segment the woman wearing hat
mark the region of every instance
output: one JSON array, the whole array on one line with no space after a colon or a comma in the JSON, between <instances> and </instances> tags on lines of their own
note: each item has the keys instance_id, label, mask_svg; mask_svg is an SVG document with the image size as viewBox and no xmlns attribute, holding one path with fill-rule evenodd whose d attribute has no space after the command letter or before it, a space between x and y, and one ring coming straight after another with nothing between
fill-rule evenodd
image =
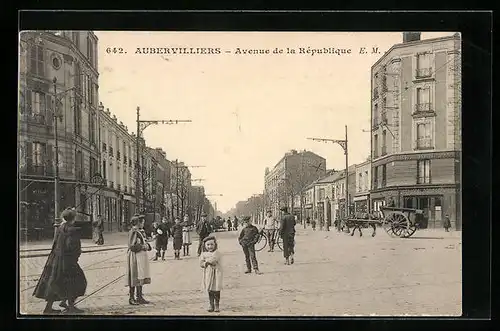
<instances>
[{"instance_id":1,"label":"woman wearing hat","mask_svg":"<svg viewBox=\"0 0 500 331\"><path fill-rule=\"evenodd\" d=\"M132 219L132 227L129 233L128 240L126 284L129 288L129 304L134 305L150 303L144 299L142 289L143 285L151 283L151 279L149 265L149 261L147 252L152 249L146 239L145 233L143 230L145 220L143 216L135 214ZM134 298L134 291L136 295Z\"/></svg>"},{"instance_id":2,"label":"woman wearing hat","mask_svg":"<svg viewBox=\"0 0 500 331\"><path fill-rule=\"evenodd\" d=\"M75 307L75 302L78 297L84 295L87 287L87 282L83 271L77 263L81 253L81 242L78 230L74 225L76 214L76 210L68 208L62 212L61 217L63 220L56 232L52 248L42 273L35 288L33 295L38 298L45 299L47 303L43 313L48 314L59 313L61 310L54 310L52 306L55 301L61 301L60 307L66 308L65 312L70 313L81 313L83 311Z\"/></svg>"}]
</instances>

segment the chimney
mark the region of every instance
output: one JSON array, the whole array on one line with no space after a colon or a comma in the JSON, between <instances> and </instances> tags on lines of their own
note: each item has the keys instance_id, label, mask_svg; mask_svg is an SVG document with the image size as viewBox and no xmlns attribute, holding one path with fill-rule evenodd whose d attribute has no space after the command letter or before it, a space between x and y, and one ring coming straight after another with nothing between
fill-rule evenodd
<instances>
[{"instance_id":1,"label":"chimney","mask_svg":"<svg viewBox=\"0 0 500 331\"><path fill-rule=\"evenodd\" d=\"M421 39L421 33L419 32L403 32L403 43L411 42L416 41L420 41Z\"/></svg>"}]
</instances>

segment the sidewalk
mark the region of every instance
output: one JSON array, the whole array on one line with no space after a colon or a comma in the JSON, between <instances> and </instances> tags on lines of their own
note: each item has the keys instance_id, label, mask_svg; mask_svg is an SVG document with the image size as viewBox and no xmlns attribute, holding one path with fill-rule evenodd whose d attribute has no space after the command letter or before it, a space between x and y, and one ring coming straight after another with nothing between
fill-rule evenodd
<instances>
[{"instance_id":1,"label":"sidewalk","mask_svg":"<svg viewBox=\"0 0 500 331\"><path fill-rule=\"evenodd\" d=\"M87 251L91 250L94 251L98 251L108 249L112 249L120 247L125 247L127 244L128 232L104 232L104 239L105 243L102 245L97 245L90 239L82 239L82 250ZM48 254L52 247L52 240L41 240L43 241L29 242L24 242L19 244L20 253L35 253ZM24 254L20 257L25 257L26 254Z\"/></svg>"}]
</instances>

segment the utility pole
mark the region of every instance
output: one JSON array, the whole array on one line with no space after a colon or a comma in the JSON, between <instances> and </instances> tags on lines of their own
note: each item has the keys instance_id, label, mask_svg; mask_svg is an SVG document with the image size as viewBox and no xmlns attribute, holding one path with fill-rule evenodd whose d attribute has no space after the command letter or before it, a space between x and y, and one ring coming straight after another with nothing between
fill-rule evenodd
<instances>
[{"instance_id":1,"label":"utility pole","mask_svg":"<svg viewBox=\"0 0 500 331\"><path fill-rule=\"evenodd\" d=\"M170 125L182 123L189 123L193 121L189 120L140 120L140 107L137 107L136 121L137 125L136 140L136 190L136 210L140 210L140 202L143 197L143 193L140 187L140 141L141 135L144 130L151 125L156 125L163 124Z\"/></svg>"},{"instance_id":2,"label":"utility pole","mask_svg":"<svg viewBox=\"0 0 500 331\"><path fill-rule=\"evenodd\" d=\"M345 125L345 139L343 140L334 139L316 138L306 138L309 140L324 142L330 142L339 144L343 148L345 157L345 207L344 216L346 220L349 215L349 203L348 198L349 200L348 177L348 144L347 125ZM338 231L340 231L340 222L337 221Z\"/></svg>"}]
</instances>

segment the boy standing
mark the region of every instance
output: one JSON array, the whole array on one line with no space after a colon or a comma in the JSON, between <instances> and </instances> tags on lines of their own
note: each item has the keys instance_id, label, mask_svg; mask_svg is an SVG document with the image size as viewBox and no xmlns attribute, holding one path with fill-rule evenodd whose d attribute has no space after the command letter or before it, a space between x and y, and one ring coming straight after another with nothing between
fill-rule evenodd
<instances>
[{"instance_id":1,"label":"boy standing","mask_svg":"<svg viewBox=\"0 0 500 331\"><path fill-rule=\"evenodd\" d=\"M247 274L252 272L252 265L256 274L261 274L258 267L258 263L256 258L255 247L260 235L258 228L251 224L250 217L246 215L243 219L243 228L240 233L238 240L244 252L247 269L245 272Z\"/></svg>"}]
</instances>

